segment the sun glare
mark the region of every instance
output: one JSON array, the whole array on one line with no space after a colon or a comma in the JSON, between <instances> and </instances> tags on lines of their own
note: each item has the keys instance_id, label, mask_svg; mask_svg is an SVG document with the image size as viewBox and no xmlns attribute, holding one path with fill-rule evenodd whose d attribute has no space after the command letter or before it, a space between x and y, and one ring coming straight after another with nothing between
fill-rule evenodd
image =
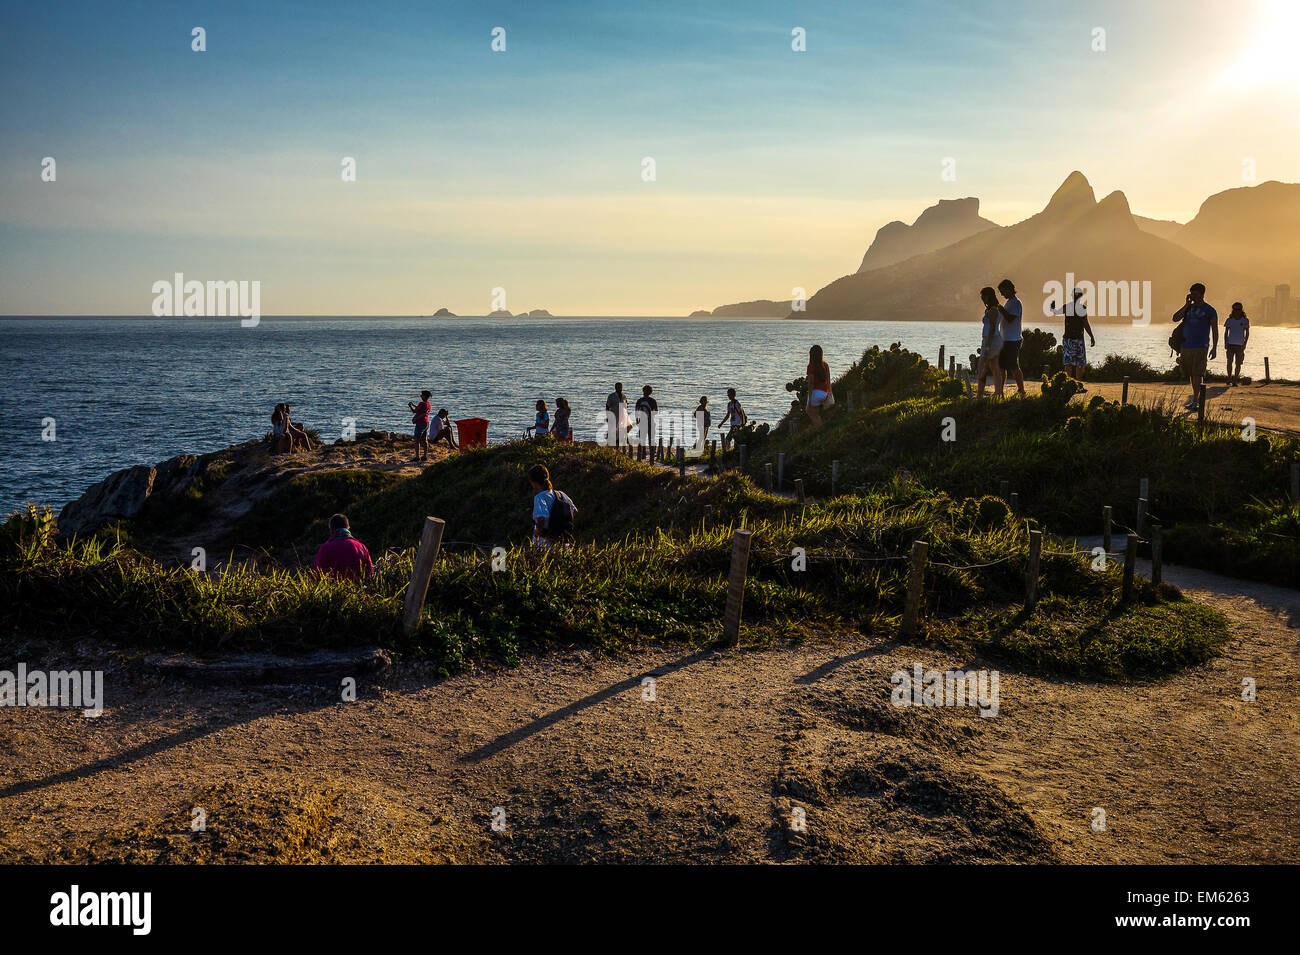
<instances>
[{"instance_id":1,"label":"sun glare","mask_svg":"<svg viewBox=\"0 0 1300 955\"><path fill-rule=\"evenodd\" d=\"M1256 25L1240 56L1222 77L1222 85L1238 89L1253 89L1269 86L1279 86L1300 92L1300 58L1296 54L1297 36L1300 36L1300 0L1265 0L1256 17Z\"/></svg>"}]
</instances>

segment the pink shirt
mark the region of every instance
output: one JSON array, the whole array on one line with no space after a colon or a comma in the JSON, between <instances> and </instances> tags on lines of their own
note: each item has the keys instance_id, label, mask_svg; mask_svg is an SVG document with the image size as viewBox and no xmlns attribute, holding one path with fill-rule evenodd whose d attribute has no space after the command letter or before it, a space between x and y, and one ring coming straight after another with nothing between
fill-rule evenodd
<instances>
[{"instance_id":1,"label":"pink shirt","mask_svg":"<svg viewBox=\"0 0 1300 955\"><path fill-rule=\"evenodd\" d=\"M372 559L365 545L346 534L332 538L318 549L314 564L314 570L318 572L327 572L346 579L359 579L373 575L374 571Z\"/></svg>"}]
</instances>

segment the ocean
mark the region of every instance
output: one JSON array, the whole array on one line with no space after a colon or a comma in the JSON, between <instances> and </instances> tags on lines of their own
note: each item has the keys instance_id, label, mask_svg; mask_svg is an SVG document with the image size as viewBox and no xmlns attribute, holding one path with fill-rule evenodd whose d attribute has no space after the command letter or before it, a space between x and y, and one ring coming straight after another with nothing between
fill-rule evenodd
<instances>
[{"instance_id":1,"label":"ocean","mask_svg":"<svg viewBox=\"0 0 1300 955\"><path fill-rule=\"evenodd\" d=\"M274 404L290 401L295 419L333 441L351 417L358 430L410 431L409 402L427 388L454 418L487 417L491 442L516 439L533 420L536 399L568 398L578 440L594 439L603 418L604 399L618 380L631 398L651 383L662 413L690 414L705 394L717 421L733 386L751 419L775 422L791 405L785 383L803 375L809 345L820 343L836 376L873 344L886 347L895 340L935 361L941 344L963 364L979 342L979 318L966 322L826 322L736 319L608 318L487 320L483 319L270 317L247 329L237 319L75 318L3 318L0 417L11 440L0 458L0 508L4 514L30 500L58 508L116 469L219 449L266 433ZM1273 376L1300 379L1300 329L1255 328L1242 372L1260 377L1268 354ZM1169 364L1167 324L1138 328L1101 325L1090 359L1098 362L1108 351L1137 356L1163 368ZM1059 323L1026 321L1026 326L1061 332Z\"/></svg>"}]
</instances>

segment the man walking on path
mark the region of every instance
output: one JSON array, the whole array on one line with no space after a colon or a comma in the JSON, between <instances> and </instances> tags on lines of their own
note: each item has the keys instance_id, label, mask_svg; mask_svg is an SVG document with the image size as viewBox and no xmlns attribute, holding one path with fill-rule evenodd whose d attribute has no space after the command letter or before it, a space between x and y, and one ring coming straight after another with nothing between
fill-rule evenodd
<instances>
[{"instance_id":1,"label":"man walking on path","mask_svg":"<svg viewBox=\"0 0 1300 955\"><path fill-rule=\"evenodd\" d=\"M1219 336L1217 311L1203 299L1207 288L1201 283L1195 283L1190 288L1185 305L1173 314L1172 322L1182 323L1182 340L1179 351L1179 366L1188 378L1192 393L1185 406L1192 411L1198 410L1200 389L1206 370L1208 361L1216 357Z\"/></svg>"},{"instance_id":2,"label":"man walking on path","mask_svg":"<svg viewBox=\"0 0 1300 955\"><path fill-rule=\"evenodd\" d=\"M1096 347L1096 340L1088 320L1086 307L1082 300L1084 291L1076 287L1073 291L1073 301L1065 304L1058 310L1054 299L1049 305L1052 314L1064 316L1064 329L1062 341L1064 370L1067 375L1081 383L1087 360L1083 337L1085 330L1091 342L1092 347Z\"/></svg>"},{"instance_id":3,"label":"man walking on path","mask_svg":"<svg viewBox=\"0 0 1300 955\"><path fill-rule=\"evenodd\" d=\"M1000 375L1004 383L1008 373L1013 373L1018 389L1018 394L1023 397L1025 393L1023 373L1018 359L1022 338L1022 304L1016 295L1016 288L1010 279L1003 279L998 286L998 291L1006 300L1005 305L999 305L998 309L1001 317L1000 332L1003 344L999 356Z\"/></svg>"},{"instance_id":4,"label":"man walking on path","mask_svg":"<svg viewBox=\"0 0 1300 955\"><path fill-rule=\"evenodd\" d=\"M351 536L348 518L339 512L331 517L329 523L331 538L318 549L312 572L319 575L325 573L344 579L359 580L374 575L374 565L366 546Z\"/></svg>"}]
</instances>

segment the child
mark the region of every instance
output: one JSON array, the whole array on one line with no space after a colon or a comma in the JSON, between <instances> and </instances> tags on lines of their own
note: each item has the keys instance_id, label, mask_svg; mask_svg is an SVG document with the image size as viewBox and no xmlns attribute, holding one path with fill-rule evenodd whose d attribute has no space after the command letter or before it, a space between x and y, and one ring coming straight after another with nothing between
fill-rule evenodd
<instances>
[{"instance_id":1,"label":"child","mask_svg":"<svg viewBox=\"0 0 1300 955\"><path fill-rule=\"evenodd\" d=\"M535 404L536 412L535 422L531 429L534 437L539 439L545 437L550 429L550 420L546 402L540 398Z\"/></svg>"},{"instance_id":2,"label":"child","mask_svg":"<svg viewBox=\"0 0 1300 955\"><path fill-rule=\"evenodd\" d=\"M1235 302L1232 306L1232 310L1224 323L1224 336L1227 365L1228 386L1239 386L1241 367L1245 349L1249 339L1249 330L1250 324L1241 302Z\"/></svg>"},{"instance_id":3,"label":"child","mask_svg":"<svg viewBox=\"0 0 1300 955\"><path fill-rule=\"evenodd\" d=\"M412 402L408 402L408 407L413 413L412 421L414 425L415 459L417 463L428 458L429 444L428 440L431 392L426 390L421 392L421 402L417 405Z\"/></svg>"}]
</instances>

